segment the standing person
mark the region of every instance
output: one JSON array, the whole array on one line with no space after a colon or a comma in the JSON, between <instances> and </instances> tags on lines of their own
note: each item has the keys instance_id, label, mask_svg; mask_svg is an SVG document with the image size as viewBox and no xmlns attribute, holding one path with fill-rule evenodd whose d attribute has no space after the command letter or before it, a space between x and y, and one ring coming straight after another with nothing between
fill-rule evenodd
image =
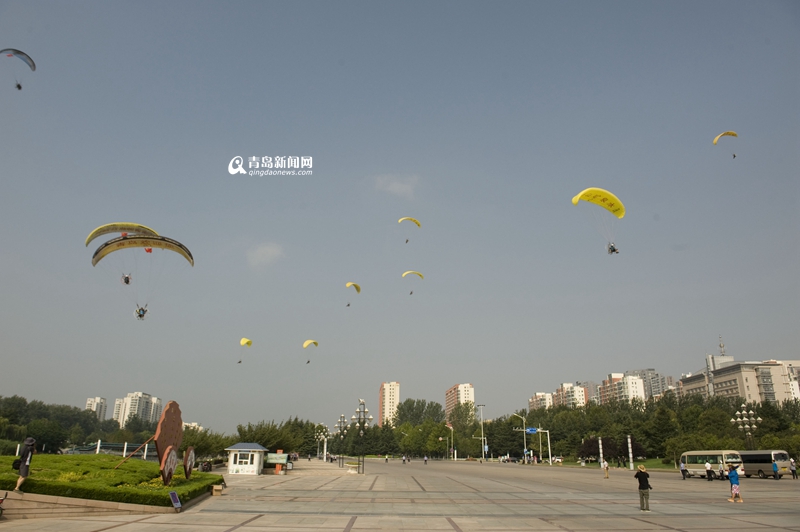
<instances>
[{"instance_id":1,"label":"standing person","mask_svg":"<svg viewBox=\"0 0 800 532\"><path fill-rule=\"evenodd\" d=\"M424 457L424 465L427 465L428 458L426 454Z\"/></svg>"},{"instance_id":2,"label":"standing person","mask_svg":"<svg viewBox=\"0 0 800 532\"><path fill-rule=\"evenodd\" d=\"M385 463L388 463L389 459L389 455L387 453L385 456Z\"/></svg>"},{"instance_id":3,"label":"standing person","mask_svg":"<svg viewBox=\"0 0 800 532\"><path fill-rule=\"evenodd\" d=\"M729 502L737 502L742 503L743 501L740 494L739 477L738 473L736 470L738 466L733 464L729 464L728 476L731 486L731 498L728 499Z\"/></svg>"},{"instance_id":4,"label":"standing person","mask_svg":"<svg viewBox=\"0 0 800 532\"><path fill-rule=\"evenodd\" d=\"M790 470L792 475L792 479L797 479L798 477L797 472L796 463L794 458L790 458Z\"/></svg>"},{"instance_id":5,"label":"standing person","mask_svg":"<svg viewBox=\"0 0 800 532\"><path fill-rule=\"evenodd\" d=\"M402 463L405 464L406 464L406 457L404 454L402 457Z\"/></svg>"},{"instance_id":6,"label":"standing person","mask_svg":"<svg viewBox=\"0 0 800 532\"><path fill-rule=\"evenodd\" d=\"M643 512L650 512L649 505L649 491L651 488L649 484L649 476L644 465L639 465L638 470L634 477L638 480L639 486L638 486L640 502L640 510Z\"/></svg>"},{"instance_id":7,"label":"standing person","mask_svg":"<svg viewBox=\"0 0 800 532\"><path fill-rule=\"evenodd\" d=\"M723 481L725 480L725 473L724 469L723 462L724 461L720 460L719 467L718 476L719 474L719 479Z\"/></svg>"},{"instance_id":8,"label":"standing person","mask_svg":"<svg viewBox=\"0 0 800 532\"><path fill-rule=\"evenodd\" d=\"M680 469L682 477L682 480L685 480L687 476L686 467L685 465L681 460L680 465Z\"/></svg>"},{"instance_id":9,"label":"standing person","mask_svg":"<svg viewBox=\"0 0 800 532\"><path fill-rule=\"evenodd\" d=\"M706 473L706 477L708 481L712 481L713 479L713 472L712 467L709 461L706 461L705 466Z\"/></svg>"},{"instance_id":10,"label":"standing person","mask_svg":"<svg viewBox=\"0 0 800 532\"><path fill-rule=\"evenodd\" d=\"M775 459L773 459L772 462L772 467L774 478L775 480L779 480L780 477L778 471L778 466Z\"/></svg>"},{"instance_id":11,"label":"standing person","mask_svg":"<svg viewBox=\"0 0 800 532\"><path fill-rule=\"evenodd\" d=\"M20 488L30 474L30 464L32 459L32 455L36 453L35 445L36 441L33 437L27 437L24 442L24 446L20 456L21 464L20 463L19 475L14 492L19 493L23 493Z\"/></svg>"},{"instance_id":12,"label":"standing person","mask_svg":"<svg viewBox=\"0 0 800 532\"><path fill-rule=\"evenodd\" d=\"M604 478L608 479L609 477L609 467L608 462L604 459L602 466L604 470L605 475Z\"/></svg>"}]
</instances>

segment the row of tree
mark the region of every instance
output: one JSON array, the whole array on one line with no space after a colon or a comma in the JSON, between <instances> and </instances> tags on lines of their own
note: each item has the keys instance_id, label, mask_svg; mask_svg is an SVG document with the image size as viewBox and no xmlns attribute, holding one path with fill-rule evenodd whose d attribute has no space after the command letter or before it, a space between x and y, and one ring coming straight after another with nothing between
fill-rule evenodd
<instances>
[{"instance_id":1,"label":"row of tree","mask_svg":"<svg viewBox=\"0 0 800 532\"><path fill-rule=\"evenodd\" d=\"M327 435L329 452L336 454L407 455L447 457L457 452L459 457L480 457L482 433L488 446L487 456L523 456L523 440L529 452L547 458L547 433L523 437L523 428L534 427L548 431L553 454L568 457L598 458L600 437L606 459L628 458L627 437L631 436L634 456L661 457L671 461L687 450L712 449L746 449L746 442L737 425L731 422L743 401L738 398L688 396L679 398L668 392L661 400L621 402L572 408L565 406L518 412L480 423L472 403L457 404L446 423L444 410L439 403L409 398L399 405L392 424L369 426L361 436L356 430ZM142 442L154 434L155 426L132 417L121 430L114 420L100 422L92 412L64 405L50 405L15 396L0 398L0 453L11 454L22 439L31 435L49 451L99 440L114 442ZM225 448L237 442L258 443L269 449L316 455L325 427L296 418L284 422L264 421L238 426L235 434L228 435L208 430L185 429L182 448L193 446L199 457L221 456ZM762 420L754 434L757 448L787 449L793 457L800 455L800 401L794 399L778 405L770 403L746 405Z\"/></svg>"}]
</instances>

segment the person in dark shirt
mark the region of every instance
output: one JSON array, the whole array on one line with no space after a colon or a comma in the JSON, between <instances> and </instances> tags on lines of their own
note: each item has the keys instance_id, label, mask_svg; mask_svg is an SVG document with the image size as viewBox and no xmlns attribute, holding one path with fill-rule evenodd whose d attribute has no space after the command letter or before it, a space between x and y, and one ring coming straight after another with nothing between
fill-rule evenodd
<instances>
[{"instance_id":1,"label":"person in dark shirt","mask_svg":"<svg viewBox=\"0 0 800 532\"><path fill-rule=\"evenodd\" d=\"M35 447L36 439L29 437L25 439L23 448L20 455L21 464L19 470L19 475L14 492L18 493L22 493L20 489L21 486L29 475L32 456L36 451Z\"/></svg>"},{"instance_id":2,"label":"person in dark shirt","mask_svg":"<svg viewBox=\"0 0 800 532\"><path fill-rule=\"evenodd\" d=\"M644 465L638 465L638 470L634 477L638 480L639 486L638 485L640 504L640 510L643 512L650 512L649 505L649 493L650 487L649 480L649 476Z\"/></svg>"}]
</instances>

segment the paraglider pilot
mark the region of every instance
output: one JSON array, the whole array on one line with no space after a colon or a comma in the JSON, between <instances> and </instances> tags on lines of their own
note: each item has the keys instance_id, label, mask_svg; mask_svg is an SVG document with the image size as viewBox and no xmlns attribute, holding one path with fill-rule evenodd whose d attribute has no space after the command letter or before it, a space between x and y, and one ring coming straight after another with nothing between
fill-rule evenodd
<instances>
[{"instance_id":1,"label":"paraglider pilot","mask_svg":"<svg viewBox=\"0 0 800 532\"><path fill-rule=\"evenodd\" d=\"M122 283L126 285L130 285L132 280L132 275L130 274L123 274L121 278Z\"/></svg>"},{"instance_id":2,"label":"paraglider pilot","mask_svg":"<svg viewBox=\"0 0 800 532\"><path fill-rule=\"evenodd\" d=\"M615 245L613 242L608 245L608 254L612 254L616 253L618 254L619 252L618 247L617 249Z\"/></svg>"},{"instance_id":3,"label":"paraglider pilot","mask_svg":"<svg viewBox=\"0 0 800 532\"><path fill-rule=\"evenodd\" d=\"M17 81L15 85L17 89L18 90L22 90L22 85L18 82Z\"/></svg>"},{"instance_id":4,"label":"paraglider pilot","mask_svg":"<svg viewBox=\"0 0 800 532\"><path fill-rule=\"evenodd\" d=\"M135 312L135 316L140 320L144 320L146 315L148 311L146 307L148 306L146 305L143 307L138 307L137 305L137 309Z\"/></svg>"}]
</instances>

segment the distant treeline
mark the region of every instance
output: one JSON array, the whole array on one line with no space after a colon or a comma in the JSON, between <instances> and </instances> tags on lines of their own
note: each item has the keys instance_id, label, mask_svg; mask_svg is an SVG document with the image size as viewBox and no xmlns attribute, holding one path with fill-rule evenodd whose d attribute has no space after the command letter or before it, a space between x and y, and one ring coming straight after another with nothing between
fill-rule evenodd
<instances>
[{"instance_id":1,"label":"distant treeline","mask_svg":"<svg viewBox=\"0 0 800 532\"><path fill-rule=\"evenodd\" d=\"M573 408L561 406L527 412L522 410L483 423L483 432L489 449L487 456L511 455L521 457L523 446L522 426L549 430L553 454L572 457L596 458L599 453L598 437L602 438L605 458L628 457L627 436L631 435L634 456L659 457L670 460L689 449L746 449L745 437L731 421L743 402L742 398L704 397L695 395L679 398L670 392L659 400L622 402ZM481 456L481 424L472 403L459 404L451 413L449 427L441 404L418 399L407 399L399 405L394 419L380 427L375 424L367 428L362 437L356 429L328 434L328 451L334 454L407 455L441 457L448 456L448 448L457 450L459 457ZM141 443L154 434L155 425L132 417L121 430L115 420L99 421L93 412L71 406L46 404L16 396L0 397L0 454L13 454L18 443L28 436L37 438L37 449L47 452L98 441ZM272 451L296 452L303 456L316 455L324 428L309 421L294 418L283 422L263 421L237 426L237 433L229 435L208 430L185 429L181 449L193 446L199 458L221 456L225 448L237 442L258 443ZM754 434L756 447L783 449L796 457L800 454L800 401L796 399L779 404L748 404L746 409L762 420ZM526 436L527 449L539 456L547 456L547 434L540 439L538 435Z\"/></svg>"}]
</instances>

